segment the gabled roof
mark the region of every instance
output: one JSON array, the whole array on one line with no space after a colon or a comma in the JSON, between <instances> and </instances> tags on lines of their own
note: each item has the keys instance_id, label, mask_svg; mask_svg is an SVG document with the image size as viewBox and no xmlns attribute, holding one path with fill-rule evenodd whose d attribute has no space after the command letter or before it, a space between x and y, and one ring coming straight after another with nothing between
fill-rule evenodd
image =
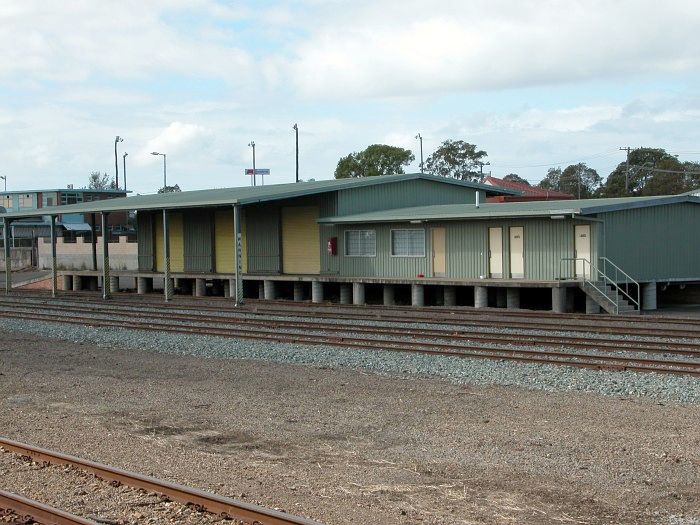
<instances>
[{"instance_id":1,"label":"gabled roof","mask_svg":"<svg viewBox=\"0 0 700 525\"><path fill-rule=\"evenodd\" d=\"M238 204L242 205L314 195L335 191L413 180L424 180L481 190L488 195L509 194L518 194L516 192L476 183L417 173L413 174L388 175L375 177L316 181L262 186L229 188L190 191L161 194L142 195L77 204L49 207L33 210L6 213L1 216L10 218L75 213L103 212L130 210L149 210L220 206Z\"/></svg>"},{"instance_id":2,"label":"gabled roof","mask_svg":"<svg viewBox=\"0 0 700 525\"><path fill-rule=\"evenodd\" d=\"M490 203L482 204L478 207L474 204L462 204L438 205L385 210L367 213L318 219L318 223L360 223L383 222L398 222L432 220L448 220L494 218L521 217L586 216L607 212L687 202L700 203L700 199L690 196L679 195L675 196L640 197L549 201L537 201L502 203Z\"/></svg>"},{"instance_id":3,"label":"gabled roof","mask_svg":"<svg viewBox=\"0 0 700 525\"><path fill-rule=\"evenodd\" d=\"M506 180L491 176L487 176L484 180L485 184L505 189L515 190L520 192L524 195L545 199L569 199L574 197L573 195L568 193L552 190L543 189L538 187L512 181Z\"/></svg>"}]
</instances>

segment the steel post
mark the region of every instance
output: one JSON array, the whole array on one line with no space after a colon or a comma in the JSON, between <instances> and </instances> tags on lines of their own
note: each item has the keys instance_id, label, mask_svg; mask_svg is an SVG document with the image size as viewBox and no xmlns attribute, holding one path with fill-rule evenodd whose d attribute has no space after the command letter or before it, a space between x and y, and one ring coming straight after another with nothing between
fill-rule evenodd
<instances>
[{"instance_id":1,"label":"steel post","mask_svg":"<svg viewBox=\"0 0 700 525\"><path fill-rule=\"evenodd\" d=\"M238 306L242 305L244 301L243 296L242 267L242 235L240 211L240 206L237 204L233 206L235 246L234 252L235 258L235 285L234 289L235 301L235 305Z\"/></svg>"},{"instance_id":2,"label":"steel post","mask_svg":"<svg viewBox=\"0 0 700 525\"><path fill-rule=\"evenodd\" d=\"M110 276L109 253L108 231L107 227L108 221L108 213L102 212L101 215L102 242L103 248L103 272L102 277L103 299L109 299L111 294L111 287L110 289L111 281Z\"/></svg>"},{"instance_id":3,"label":"steel post","mask_svg":"<svg viewBox=\"0 0 700 525\"><path fill-rule=\"evenodd\" d=\"M57 292L57 266L56 243L56 217L52 214L50 221L51 250L52 256L51 270L52 282L52 297L55 297Z\"/></svg>"},{"instance_id":4,"label":"steel post","mask_svg":"<svg viewBox=\"0 0 700 525\"><path fill-rule=\"evenodd\" d=\"M3 222L5 267L5 294L9 295L12 288L12 276L11 261L10 238L11 221L5 218L4 217Z\"/></svg>"}]
</instances>

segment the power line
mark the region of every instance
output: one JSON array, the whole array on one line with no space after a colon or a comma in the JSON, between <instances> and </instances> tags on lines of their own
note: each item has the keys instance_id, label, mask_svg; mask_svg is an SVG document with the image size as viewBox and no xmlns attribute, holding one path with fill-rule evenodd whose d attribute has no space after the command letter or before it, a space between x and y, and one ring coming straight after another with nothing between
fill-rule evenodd
<instances>
[{"instance_id":1,"label":"power line","mask_svg":"<svg viewBox=\"0 0 700 525\"><path fill-rule=\"evenodd\" d=\"M571 160L567 160L542 164L522 165L494 164L500 168L516 169L525 168L548 167L561 165L566 164L573 164L581 162L586 160L608 156L615 154L616 150L614 151L609 151L591 155L577 159Z\"/></svg>"},{"instance_id":2,"label":"power line","mask_svg":"<svg viewBox=\"0 0 700 525\"><path fill-rule=\"evenodd\" d=\"M700 175L700 171L690 171L674 170L670 170L660 169L641 165L634 165L630 167L640 169L644 169L648 171L652 171L662 173L668 173L688 175Z\"/></svg>"}]
</instances>

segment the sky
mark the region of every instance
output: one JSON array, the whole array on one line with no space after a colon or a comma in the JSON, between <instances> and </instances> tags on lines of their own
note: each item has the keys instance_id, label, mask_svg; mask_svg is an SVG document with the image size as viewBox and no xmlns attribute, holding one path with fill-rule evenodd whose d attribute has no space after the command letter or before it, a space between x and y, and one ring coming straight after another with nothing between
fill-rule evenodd
<instances>
[{"instance_id":1,"label":"sky","mask_svg":"<svg viewBox=\"0 0 700 525\"><path fill-rule=\"evenodd\" d=\"M416 134L422 134L425 159L444 139L465 140L486 151L493 176L515 173L535 183L544 177L548 168L584 161L605 177L626 157L619 147L663 147L683 160L700 161L700 1L686 0L443 0L434 4L412 0L332 0L229 2L210 0L123 0L109 3L90 0L0 0L0 175L6 176L8 190L84 186L93 170L114 174L114 138L119 134L119 170L122 177L122 153L127 152L128 190L151 194L163 185L162 158L149 154L155 150L167 154L168 182L185 190L250 185L244 169L252 166L251 140L256 143L256 166L272 170L265 184L295 181L295 123L299 125L300 178L331 179L339 158L378 142L411 149L417 159L406 171L419 171L420 151Z\"/></svg>"}]
</instances>

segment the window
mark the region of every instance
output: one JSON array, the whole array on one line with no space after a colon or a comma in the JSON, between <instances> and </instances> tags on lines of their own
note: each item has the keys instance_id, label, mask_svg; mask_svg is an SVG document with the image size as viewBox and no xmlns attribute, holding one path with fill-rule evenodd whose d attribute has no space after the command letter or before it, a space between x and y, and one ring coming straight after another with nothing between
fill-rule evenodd
<instances>
[{"instance_id":1,"label":"window","mask_svg":"<svg viewBox=\"0 0 700 525\"><path fill-rule=\"evenodd\" d=\"M66 192L61 194L61 205L74 204L83 202L83 194L76 192Z\"/></svg>"},{"instance_id":2,"label":"window","mask_svg":"<svg viewBox=\"0 0 700 525\"><path fill-rule=\"evenodd\" d=\"M398 257L425 257L425 230L421 229L406 229L404 230L391 230L391 255Z\"/></svg>"},{"instance_id":3,"label":"window","mask_svg":"<svg viewBox=\"0 0 700 525\"><path fill-rule=\"evenodd\" d=\"M19 197L19 207L22 208L33 208L34 206L34 199L32 194L20 194Z\"/></svg>"},{"instance_id":4,"label":"window","mask_svg":"<svg viewBox=\"0 0 700 525\"><path fill-rule=\"evenodd\" d=\"M1 203L0 205L7 210L12 209L13 205L12 199L12 195L3 195L2 198Z\"/></svg>"},{"instance_id":5,"label":"window","mask_svg":"<svg viewBox=\"0 0 700 525\"><path fill-rule=\"evenodd\" d=\"M376 234L374 230L350 230L345 232L345 255L352 257L376 257Z\"/></svg>"}]
</instances>

